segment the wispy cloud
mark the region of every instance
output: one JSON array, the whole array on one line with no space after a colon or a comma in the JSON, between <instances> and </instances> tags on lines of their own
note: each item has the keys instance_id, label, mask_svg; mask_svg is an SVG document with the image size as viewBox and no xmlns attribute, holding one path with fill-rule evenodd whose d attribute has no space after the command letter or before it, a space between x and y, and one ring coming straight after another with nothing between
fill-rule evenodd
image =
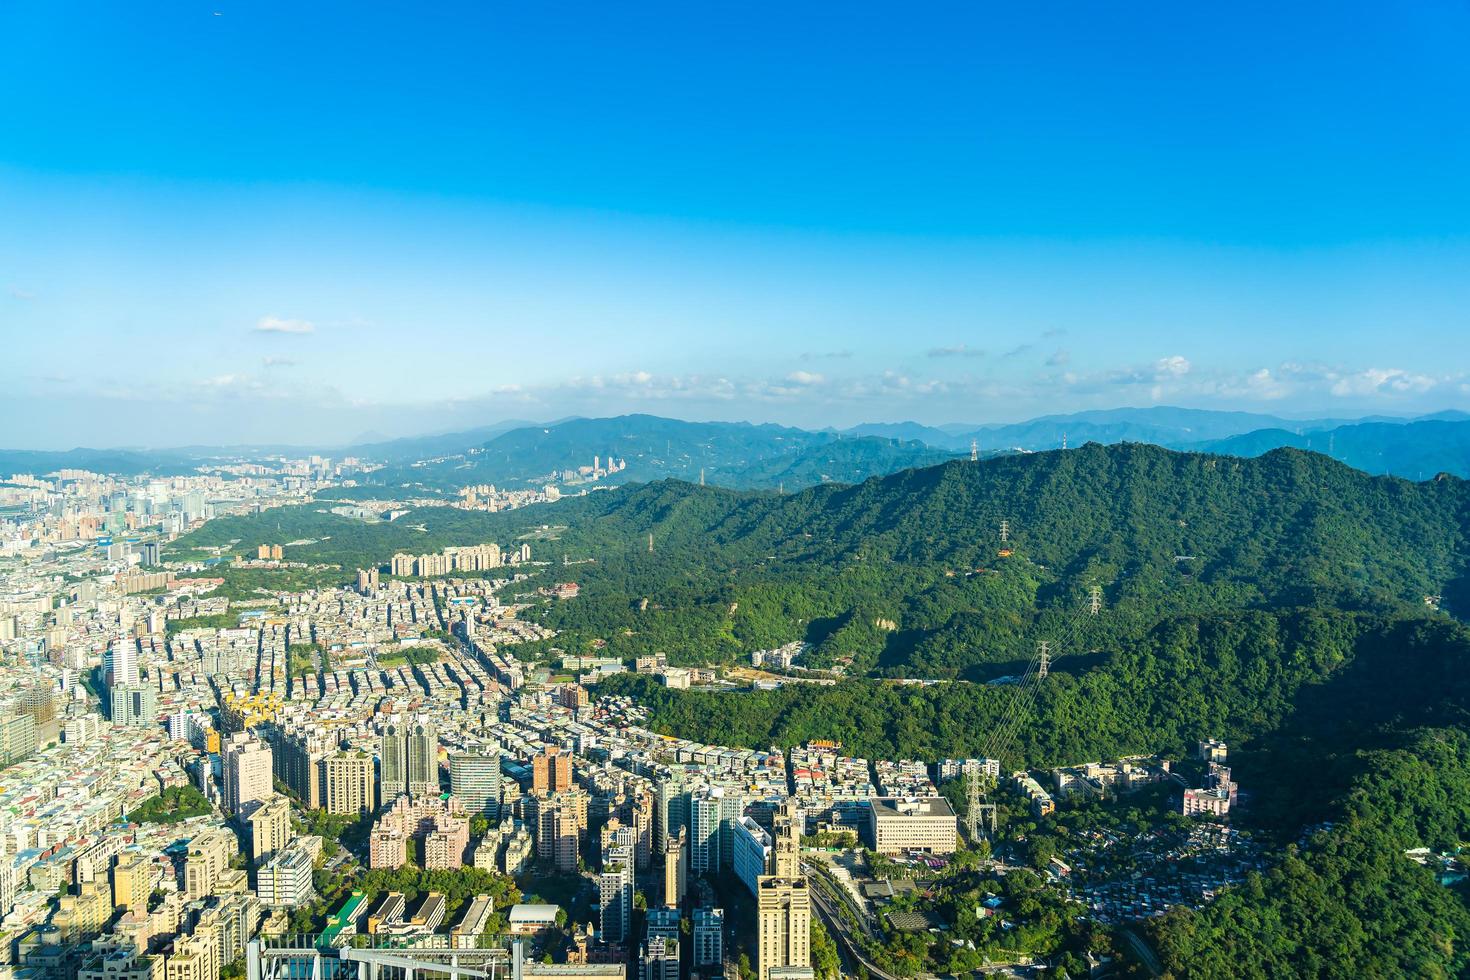
<instances>
[{"instance_id":1,"label":"wispy cloud","mask_svg":"<svg viewBox=\"0 0 1470 980\"><path fill-rule=\"evenodd\" d=\"M314 324L308 320L283 318L271 315L267 315L260 318L253 328L254 333L309 334L314 332L315 328Z\"/></svg>"},{"instance_id":2,"label":"wispy cloud","mask_svg":"<svg viewBox=\"0 0 1470 980\"><path fill-rule=\"evenodd\" d=\"M267 356L262 359L262 363L265 368L285 367L294 366L299 362L290 358L279 356Z\"/></svg>"},{"instance_id":3,"label":"wispy cloud","mask_svg":"<svg viewBox=\"0 0 1470 980\"><path fill-rule=\"evenodd\" d=\"M959 344L950 346L931 348L926 352L926 356L932 358L943 358L962 357L969 358L984 357L985 351L981 349L973 348L965 344Z\"/></svg>"},{"instance_id":4,"label":"wispy cloud","mask_svg":"<svg viewBox=\"0 0 1470 980\"><path fill-rule=\"evenodd\" d=\"M1069 351L1064 349L1058 348L1046 361L1047 366L1065 366L1070 362L1071 356Z\"/></svg>"},{"instance_id":5,"label":"wispy cloud","mask_svg":"<svg viewBox=\"0 0 1470 980\"><path fill-rule=\"evenodd\" d=\"M1004 352L1001 356L1008 359L1018 357L1032 351L1036 345L1028 343L1016 346Z\"/></svg>"},{"instance_id":6,"label":"wispy cloud","mask_svg":"<svg viewBox=\"0 0 1470 980\"><path fill-rule=\"evenodd\" d=\"M7 289L8 294L14 299L21 301L31 301L37 298L35 292L12 284Z\"/></svg>"},{"instance_id":7,"label":"wispy cloud","mask_svg":"<svg viewBox=\"0 0 1470 980\"><path fill-rule=\"evenodd\" d=\"M852 350L834 350L836 351L818 352L805 352L800 355L800 359L804 361L827 360L850 360L853 356Z\"/></svg>"}]
</instances>

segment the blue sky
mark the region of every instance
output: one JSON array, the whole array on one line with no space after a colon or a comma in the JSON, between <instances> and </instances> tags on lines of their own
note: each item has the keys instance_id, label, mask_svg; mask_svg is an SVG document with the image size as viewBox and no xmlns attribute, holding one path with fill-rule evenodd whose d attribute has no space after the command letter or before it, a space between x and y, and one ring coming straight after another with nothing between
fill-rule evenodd
<instances>
[{"instance_id":1,"label":"blue sky","mask_svg":"<svg viewBox=\"0 0 1470 980\"><path fill-rule=\"evenodd\" d=\"M1404 414L1470 404L1470 10L1464 3L1134 4L741 5L313 5L211 2L137 5L8 4L0 14L0 326L9 365L0 399L0 444L17 447L253 441L336 441L529 418L636 411L820 425L872 420L999 421L1079 408L1168 403L1299 415Z\"/></svg>"}]
</instances>

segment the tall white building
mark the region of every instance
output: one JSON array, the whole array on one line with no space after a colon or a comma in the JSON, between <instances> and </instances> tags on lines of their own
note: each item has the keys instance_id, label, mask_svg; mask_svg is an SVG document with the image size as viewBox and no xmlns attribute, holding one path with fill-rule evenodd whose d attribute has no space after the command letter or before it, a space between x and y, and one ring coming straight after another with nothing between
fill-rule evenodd
<instances>
[{"instance_id":1,"label":"tall white building","mask_svg":"<svg viewBox=\"0 0 1470 980\"><path fill-rule=\"evenodd\" d=\"M121 636L114 640L108 649L105 659L105 681L108 687L124 685L137 685L139 681L139 672L136 643L131 637Z\"/></svg>"},{"instance_id":2,"label":"tall white building","mask_svg":"<svg viewBox=\"0 0 1470 980\"><path fill-rule=\"evenodd\" d=\"M238 816L253 802L266 800L274 795L271 748L248 732L234 734L227 739L222 756L223 805L226 812Z\"/></svg>"}]
</instances>

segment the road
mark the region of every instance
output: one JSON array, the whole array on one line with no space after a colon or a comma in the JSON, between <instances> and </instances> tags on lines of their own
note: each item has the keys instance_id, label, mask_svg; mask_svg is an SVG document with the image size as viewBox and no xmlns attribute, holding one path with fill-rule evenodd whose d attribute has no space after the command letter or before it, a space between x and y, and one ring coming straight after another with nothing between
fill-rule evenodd
<instances>
[{"instance_id":1,"label":"road","mask_svg":"<svg viewBox=\"0 0 1470 980\"><path fill-rule=\"evenodd\" d=\"M1123 927L1118 931L1152 977L1159 977L1163 971L1162 965L1152 947L1131 927Z\"/></svg>"},{"instance_id":2,"label":"road","mask_svg":"<svg viewBox=\"0 0 1470 980\"><path fill-rule=\"evenodd\" d=\"M832 905L823 885L815 884L815 876L809 876L808 881L813 882L810 892L816 911L836 943L843 959L844 969L855 973L854 964L862 966L870 976L882 980L900 980L895 976L885 971L865 957L850 937L847 928L840 915Z\"/></svg>"}]
</instances>

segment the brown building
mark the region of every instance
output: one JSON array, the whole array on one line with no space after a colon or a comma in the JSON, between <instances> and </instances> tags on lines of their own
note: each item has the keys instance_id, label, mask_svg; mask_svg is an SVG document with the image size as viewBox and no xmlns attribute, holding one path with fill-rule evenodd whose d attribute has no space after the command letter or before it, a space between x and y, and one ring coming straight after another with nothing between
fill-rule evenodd
<instances>
[{"instance_id":1,"label":"brown building","mask_svg":"<svg viewBox=\"0 0 1470 980\"><path fill-rule=\"evenodd\" d=\"M533 794L537 796L545 796L570 790L572 783L572 756L555 746L546 746L541 753L533 758Z\"/></svg>"}]
</instances>

